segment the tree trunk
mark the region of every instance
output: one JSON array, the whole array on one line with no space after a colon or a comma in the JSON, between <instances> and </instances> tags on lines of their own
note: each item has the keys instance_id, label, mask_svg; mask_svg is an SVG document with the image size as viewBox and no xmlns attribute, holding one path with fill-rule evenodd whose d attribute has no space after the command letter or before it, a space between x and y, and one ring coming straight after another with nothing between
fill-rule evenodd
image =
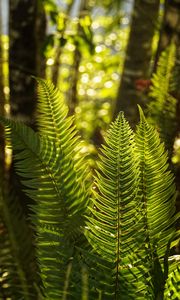
<instances>
[{"instance_id":1,"label":"tree trunk","mask_svg":"<svg viewBox=\"0 0 180 300\"><path fill-rule=\"evenodd\" d=\"M179 89L180 85L180 43L179 46L177 49L177 61L176 65L177 75L177 79L175 95L173 96L175 96L177 100L176 114L177 128L176 135L180 140L180 87ZM177 211L180 212L180 160L176 167L175 171L176 179L176 184L178 192L177 199L176 204L177 202ZM180 221L179 219L178 228L180 228ZM180 251L180 243L179 245L179 253ZM180 35L179 36L180 38Z\"/></svg>"},{"instance_id":2,"label":"tree trunk","mask_svg":"<svg viewBox=\"0 0 180 300\"><path fill-rule=\"evenodd\" d=\"M36 48L36 72L39 77L44 78L46 77L46 58L44 53L43 50L46 39L46 33L47 23L45 11L43 6L41 2L43 1L38 1L38 5L37 10L35 28Z\"/></svg>"},{"instance_id":3,"label":"tree trunk","mask_svg":"<svg viewBox=\"0 0 180 300\"><path fill-rule=\"evenodd\" d=\"M60 42L59 45L56 50L54 62L54 64L52 68L52 81L56 87L58 84L58 82L60 74L61 56L62 55L63 47ZM69 16L74 3L75 2L71 1L68 6L67 9L66 13L66 17L64 21L64 25L62 30L61 31L61 36L60 40L63 41L67 25L68 25Z\"/></svg>"},{"instance_id":4,"label":"tree trunk","mask_svg":"<svg viewBox=\"0 0 180 300\"><path fill-rule=\"evenodd\" d=\"M159 0L148 1L146 0L141 1L139 0L135 0L131 24L131 29L128 43L127 47L123 73L118 91L116 102L113 114L114 119L119 112L120 111L124 111L126 116L131 122L131 124L137 123L138 118L137 104L139 104L144 108L145 102L143 94L148 86L149 81L150 77L150 65L152 54L152 41L158 18L159 6Z\"/></svg>"},{"instance_id":5,"label":"tree trunk","mask_svg":"<svg viewBox=\"0 0 180 300\"><path fill-rule=\"evenodd\" d=\"M36 104L36 86L35 81L31 76L33 75L42 77L45 73L45 60L42 51L42 45L45 39L46 23L45 14L43 9L40 5L41 2L36 0L9 0L9 38L10 42L9 49L9 76L10 98L10 110L12 117L20 120L33 127L35 127L35 123L34 119ZM28 205L26 205L32 202L21 192L22 188L18 177L15 173L13 163L10 169L10 186L11 184L21 200L23 208L27 213L29 212Z\"/></svg>"},{"instance_id":6,"label":"tree trunk","mask_svg":"<svg viewBox=\"0 0 180 300\"><path fill-rule=\"evenodd\" d=\"M9 76L10 96L11 114L16 117L25 121L26 123L33 124L33 119L36 103L35 83L31 76L31 75L38 76L43 74L41 65L44 64L44 60L40 51L41 44L45 35L45 18L43 10L40 18L39 8L39 4L37 0L27 0L29 1L21 0L10 0L9 5L9 37L10 41L9 54Z\"/></svg>"},{"instance_id":7,"label":"tree trunk","mask_svg":"<svg viewBox=\"0 0 180 300\"><path fill-rule=\"evenodd\" d=\"M173 41L177 44L179 43L180 27L180 0L165 0L164 9L164 14L161 29L159 41L154 64L154 72L156 71L157 63L159 59L161 52L165 50L168 45Z\"/></svg>"},{"instance_id":8,"label":"tree trunk","mask_svg":"<svg viewBox=\"0 0 180 300\"><path fill-rule=\"evenodd\" d=\"M82 56L82 49L80 49L80 46L78 41L75 41L75 48L73 60L73 68L72 72L71 79L70 79L72 83L70 87L70 91L68 97L69 101L70 113L71 115L75 114L75 109L78 103L78 93L77 88L79 77L79 67L81 62ZM79 10L77 17L78 19L79 17L79 22L77 27L77 31L76 35L80 37L81 35L83 38L83 34L82 29L80 23L81 18L83 18L87 15L88 11L87 6L87 0L81 0Z\"/></svg>"},{"instance_id":9,"label":"tree trunk","mask_svg":"<svg viewBox=\"0 0 180 300\"><path fill-rule=\"evenodd\" d=\"M3 65L3 61L4 57L3 54L3 50L2 31L2 4L0 0L0 115L3 116L4 114L5 97L4 90L4 82ZM0 126L0 146L1 144L0 151L0 178L1 180L4 172L4 142L4 130L2 126Z\"/></svg>"}]
</instances>

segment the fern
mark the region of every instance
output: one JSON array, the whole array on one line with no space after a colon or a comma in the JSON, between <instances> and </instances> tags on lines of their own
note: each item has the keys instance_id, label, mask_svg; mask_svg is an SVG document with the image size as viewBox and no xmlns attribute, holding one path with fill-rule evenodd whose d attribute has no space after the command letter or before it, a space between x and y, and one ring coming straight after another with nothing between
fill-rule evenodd
<instances>
[{"instance_id":1,"label":"fern","mask_svg":"<svg viewBox=\"0 0 180 300\"><path fill-rule=\"evenodd\" d=\"M167 159L168 160L167 152L165 152L164 146L160 141L158 134L151 125L148 124L140 108L140 113L141 119L140 123L137 127L136 138L136 142L140 156L140 168L141 172L140 193L142 196L142 210L144 215L145 233L144 231L145 241L145 247L149 253L152 264L152 274L156 275L156 271L159 275L159 282L157 287L156 277L153 280L155 295L156 298L159 292L163 292L164 286L167 274L165 274L164 270L160 263L161 259L165 257L167 249L167 246L170 240L175 233L175 224L177 216L176 216L175 212L176 190L173 176L168 169ZM158 264L154 264L155 260Z\"/></svg>"},{"instance_id":2,"label":"fern","mask_svg":"<svg viewBox=\"0 0 180 300\"><path fill-rule=\"evenodd\" d=\"M32 208L33 213L31 217L36 229L37 239L37 253L44 290L44 295L50 299L59 299L59 294L63 293L65 276L68 266L75 254L75 244L81 241L81 228L84 223L84 218L82 213L85 209L87 204L87 192L84 188L84 183L86 179L85 172L81 170L86 166L80 168L76 159L74 159L75 149L77 146L77 140L72 124L72 120L68 118L57 124L53 123L49 132L48 131L49 139L40 131L41 135L36 134L29 128L24 125L8 121L4 121L5 125L9 130L11 137L14 150L17 152L15 156L17 173L23 178L22 183L27 187L26 192L29 197L37 202ZM57 93L50 83L41 82L42 91L50 89L50 95L52 99L52 103L57 103L60 99L53 96L53 92ZM58 142L52 138L50 133L54 131L56 127L60 127L61 131ZM51 110L47 110L47 118L54 113L52 107ZM64 110L64 106L59 105L60 112ZM48 92L45 100L49 101ZM83 179L81 183L80 179Z\"/></svg>"},{"instance_id":3,"label":"fern","mask_svg":"<svg viewBox=\"0 0 180 300\"><path fill-rule=\"evenodd\" d=\"M153 74L152 80L152 84L150 90L149 96L151 100L148 106L148 121L158 128L161 138L165 143L166 147L169 151L171 157L173 142L174 144L174 136L176 129L176 99L170 94L174 89L172 78L173 71L175 66L176 50L175 45L172 43L161 55L158 64L157 70L155 74Z\"/></svg>"},{"instance_id":4,"label":"fern","mask_svg":"<svg viewBox=\"0 0 180 300\"><path fill-rule=\"evenodd\" d=\"M64 183L65 196L70 218L68 220L65 216L67 230L72 234L76 228L76 224L78 224L80 220L79 216L84 220L84 214L87 208L87 206L90 188L90 173L88 170L87 163L84 157L80 152L81 148L81 143L75 126L73 123L73 117L68 117L68 109L62 99L58 89L54 88L53 83L38 78L38 92L37 121L39 134L42 136L47 136L55 144L55 148L59 150L61 154L59 167L62 173L61 181L65 182ZM79 238L79 242L85 242L82 233ZM75 283L76 281L81 279L77 275L73 274ZM66 274L67 274L70 266L72 265L72 261L71 261ZM63 286L63 296L66 288ZM83 220L79 227L82 227L84 221ZM73 234L70 240L74 239ZM74 268L78 268L77 264ZM67 236L66 231L64 236ZM76 264L76 260L73 263ZM74 292L75 294L75 287Z\"/></svg>"},{"instance_id":5,"label":"fern","mask_svg":"<svg viewBox=\"0 0 180 300\"><path fill-rule=\"evenodd\" d=\"M71 117L68 117L68 109L61 99L58 91L50 82L38 79L39 98L37 112L39 134L22 124L1 117L0 121L7 128L7 135L11 138L15 156L15 164L17 172L21 178L27 194L34 202L31 208L32 212L30 217L33 223L36 237L36 254L42 281L42 298L50 300L85 299L98 299L137 300L150 299L154 300L167 299L167 295L177 295L179 288L179 268L174 261L176 256L170 256L170 247L175 235L175 224L178 217L175 213L175 206L176 192L173 175L169 170L167 154L157 132L149 125L140 109L140 121L135 134L131 129L122 112L111 125L102 147L93 187L91 193L91 188L86 160L80 156L80 141Z\"/></svg>"},{"instance_id":6,"label":"fern","mask_svg":"<svg viewBox=\"0 0 180 300\"><path fill-rule=\"evenodd\" d=\"M96 255L92 258L97 262L97 266L93 266L96 270L95 280L97 289L102 289L102 295L109 295L115 299L163 299L165 285L168 275L168 245L170 241L175 233L175 224L177 217L175 213L175 205L176 193L173 176L168 170L167 155L157 133L147 122L141 110L140 109L141 121L137 128L136 139L136 148L133 144L133 135L121 113L112 127L106 140L107 146L102 147L104 156L100 157L101 161L99 167L102 173L98 174L95 185L96 191L92 200L93 204L91 210L92 216L88 218L86 235L93 249L92 253ZM102 271L106 272L106 278L102 279ZM99 285L103 281L104 287ZM98 268L101 274L97 273Z\"/></svg>"},{"instance_id":7,"label":"fern","mask_svg":"<svg viewBox=\"0 0 180 300\"><path fill-rule=\"evenodd\" d=\"M140 271L138 263L139 259L137 253L141 252L142 240L141 232L142 218L140 213L141 203L141 197L138 193L138 189L140 177L139 165L137 151L134 140L134 135L122 113L121 113L111 127L106 138L106 146L103 147L99 165L100 173L98 171L95 181L95 186L94 197L91 199L93 204L91 210L92 216L88 218L86 235L93 249L93 253L105 261L99 262L97 257L97 262L96 273L98 269L100 273L96 279L97 284L103 280L103 298L109 294L111 299L131 299L145 299L147 293L145 284L142 276L148 271L142 266ZM104 272L106 272L107 279L102 279Z\"/></svg>"},{"instance_id":8,"label":"fern","mask_svg":"<svg viewBox=\"0 0 180 300\"><path fill-rule=\"evenodd\" d=\"M38 131L41 136L46 136L56 144L56 147L61 149L63 156L64 161L61 166L68 164L72 165L71 166L71 172L74 172L74 176L80 184L86 194L90 184L90 175L85 157L80 153L81 147L81 141L75 126L73 123L73 117L68 117L68 108L63 101L59 91L54 86L50 81L46 81L41 79L37 79L38 83L38 92L37 119ZM85 201L83 200L81 204L86 207L88 194ZM65 171L68 169L66 167Z\"/></svg>"},{"instance_id":9,"label":"fern","mask_svg":"<svg viewBox=\"0 0 180 300\"><path fill-rule=\"evenodd\" d=\"M166 284L165 295L164 299L166 300L167 299L177 300L179 299L180 291L180 273L179 258L179 254L178 257L177 261L174 265L172 269L173 270L170 270Z\"/></svg>"}]
</instances>

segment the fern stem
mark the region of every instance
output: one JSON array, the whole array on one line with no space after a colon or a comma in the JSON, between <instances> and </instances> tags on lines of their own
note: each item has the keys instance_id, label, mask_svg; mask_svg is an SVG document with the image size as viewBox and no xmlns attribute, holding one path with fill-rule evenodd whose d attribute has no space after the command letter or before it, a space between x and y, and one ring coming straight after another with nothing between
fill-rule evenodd
<instances>
[{"instance_id":1,"label":"fern stem","mask_svg":"<svg viewBox=\"0 0 180 300\"><path fill-rule=\"evenodd\" d=\"M70 276L72 269L72 261L70 261L67 267L66 276L65 280L64 289L63 293L62 300L67 300L68 288L69 284Z\"/></svg>"},{"instance_id":2,"label":"fern stem","mask_svg":"<svg viewBox=\"0 0 180 300\"><path fill-rule=\"evenodd\" d=\"M88 275L87 270L85 266L83 266L82 271L82 300L88 300Z\"/></svg>"},{"instance_id":3,"label":"fern stem","mask_svg":"<svg viewBox=\"0 0 180 300\"><path fill-rule=\"evenodd\" d=\"M116 273L116 277L115 294L115 299L118 299L118 289L119 283L118 274L119 270L120 256L120 179L119 181L120 176L119 172L121 159L120 160L120 156L119 154L118 156L117 161L117 178L116 176L117 181L116 186L118 187L117 190L117 203L118 208L117 225L117 244L118 242L117 249L117 258ZM119 149L120 147L120 136L119 138ZM118 151L118 154L120 153L120 151Z\"/></svg>"},{"instance_id":4,"label":"fern stem","mask_svg":"<svg viewBox=\"0 0 180 300\"><path fill-rule=\"evenodd\" d=\"M145 225L146 235L146 241L148 245L148 249L152 250L151 247L149 235L148 222L147 204L146 190L147 182L146 184L145 171L145 162L146 158L145 153L145 139L144 130L143 133L143 144L142 148L143 148L141 168L142 180L141 182L142 186L142 196L143 210L145 213L144 220L145 218L144 227ZM152 251L149 252L152 253Z\"/></svg>"},{"instance_id":5,"label":"fern stem","mask_svg":"<svg viewBox=\"0 0 180 300\"><path fill-rule=\"evenodd\" d=\"M6 201L7 192L7 187L5 184L4 189L4 191L1 190L0 192L2 196L3 214L5 219L5 223L7 227L8 231L8 235L9 237L12 250L12 255L14 259L17 271L18 276L20 281L23 294L24 300L31 300L29 296L28 295L29 293L27 281L25 273L21 265L21 261L18 254L18 242L14 233L14 229L12 224L11 222L11 218L8 207Z\"/></svg>"}]
</instances>

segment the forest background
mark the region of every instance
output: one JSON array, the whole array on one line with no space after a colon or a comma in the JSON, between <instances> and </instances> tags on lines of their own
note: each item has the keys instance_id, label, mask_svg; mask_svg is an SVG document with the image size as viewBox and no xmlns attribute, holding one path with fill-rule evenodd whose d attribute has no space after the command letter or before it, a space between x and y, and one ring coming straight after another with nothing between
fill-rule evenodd
<instances>
[{"instance_id":1,"label":"forest background","mask_svg":"<svg viewBox=\"0 0 180 300\"><path fill-rule=\"evenodd\" d=\"M180 1L176 0L162 1L107 1L80 0L74 1L37 0L27 1L0 1L0 30L1 34L0 51L0 82L1 114L10 115L33 126L36 107L36 85L32 76L50 79L59 89L70 109L70 114L75 114L76 124L84 139L84 151L89 154L90 162L93 168L98 148L102 142L102 133L120 111L124 111L133 128L138 120L137 103L142 106L151 120L159 128L166 143L179 186L179 172L180 150L179 133L180 129L179 70ZM166 58L162 59L161 69L156 80L165 84L158 87L152 80L153 74L157 72L159 57L166 50ZM176 49L174 52L167 49L171 44L175 44ZM2 163L5 155L1 153ZM10 159L6 148L6 156ZM155 92L152 91L155 86Z\"/></svg>"},{"instance_id":2,"label":"forest background","mask_svg":"<svg viewBox=\"0 0 180 300\"><path fill-rule=\"evenodd\" d=\"M62 97L69 106L69 114L75 114L75 122L82 135L84 142L83 152L88 154L88 158L92 169L96 163L97 150L102 143L102 136L109 124L117 115L119 111L124 111L133 129L139 120L137 108L137 103L142 106L150 122L157 127L169 153L171 167L176 176L176 186L180 192L180 73L180 0L151 1L145 0L118 0L114 1L82 0L71 1L39 0L8 0L0 0L0 111L1 115L10 116L36 128L35 119L37 94L35 81L32 76L50 79L59 89ZM3 128L0 133L1 149L0 158L1 162L0 171L2 179L5 173L14 188L19 195L19 179L15 176L11 159L12 154L5 143ZM26 212L29 200L20 192L21 203ZM0 234L3 234L4 222L0 228ZM177 199L177 210L179 210L179 193Z\"/></svg>"}]
</instances>

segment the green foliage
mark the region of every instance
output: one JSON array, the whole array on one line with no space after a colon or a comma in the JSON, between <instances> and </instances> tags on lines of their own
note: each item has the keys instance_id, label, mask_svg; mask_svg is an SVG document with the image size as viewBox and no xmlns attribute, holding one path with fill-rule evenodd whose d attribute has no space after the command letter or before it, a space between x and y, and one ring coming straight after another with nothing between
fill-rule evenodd
<instances>
[{"instance_id":1,"label":"green foliage","mask_svg":"<svg viewBox=\"0 0 180 300\"><path fill-rule=\"evenodd\" d=\"M169 172L167 163L168 157L167 153L164 148L164 144L160 140L158 134L151 125L149 125L140 111L141 115L141 121L137 128L136 139L136 143L140 154L141 172L141 181L140 190L143 197L144 206L147 210L145 214L145 223L148 224L149 235L148 239L152 247L153 245L151 240L155 242L158 239L159 244L157 250L159 255L164 255L164 250L173 231L173 229L169 226L174 223L176 192L173 174ZM159 232L161 232L161 237L159 236Z\"/></svg>"},{"instance_id":2,"label":"green foliage","mask_svg":"<svg viewBox=\"0 0 180 300\"><path fill-rule=\"evenodd\" d=\"M32 212L30 217L34 226L36 243L36 254L40 272L42 297L49 300L62 299L120 299L163 299L169 295L177 295L179 288L179 268L176 263L180 256L170 256L170 248L178 242L173 242L175 238L175 225L177 218L175 211L175 203L176 193L173 176L169 169L167 161L167 155L156 131L146 120L140 108L140 121L135 134L131 129L122 112L112 124L105 138L105 143L102 147L94 182L92 188L86 159L82 156L83 150L72 117L68 117L68 109L61 97L60 93L50 82L38 79L38 94L37 121L39 132L35 132L27 126L1 117L1 122L7 130L7 136L11 138L13 148L15 152L15 164L17 172L21 178L27 194L34 202L31 208Z\"/></svg>"},{"instance_id":3,"label":"green foliage","mask_svg":"<svg viewBox=\"0 0 180 300\"><path fill-rule=\"evenodd\" d=\"M163 294L164 285L168 275L166 270L167 266L166 257L166 251L168 251L168 244L175 232L175 228L174 225L177 217L175 213L176 190L173 176L169 171L167 162L168 158L167 153L164 148L164 144L160 142L159 136L152 126L148 124L140 108L140 113L141 119L140 123L137 127L136 138L136 142L140 157L140 183L139 187L142 198L143 223L144 223L143 229L144 243L144 249L148 258L149 257L151 269L152 283L155 296L155 299L159 297L162 298ZM156 277L158 273L159 281L157 286L157 281Z\"/></svg>"},{"instance_id":4,"label":"green foliage","mask_svg":"<svg viewBox=\"0 0 180 300\"><path fill-rule=\"evenodd\" d=\"M169 273L169 276L166 285L165 295L164 299L175 299L177 300L179 296L180 292L180 271L179 262L177 262L175 266L172 271L172 272Z\"/></svg>"},{"instance_id":5,"label":"green foliage","mask_svg":"<svg viewBox=\"0 0 180 300\"><path fill-rule=\"evenodd\" d=\"M132 299L136 293L136 299L143 299L146 293L142 290L142 272L140 272L138 265L138 253L142 244L142 240L140 235L141 227L141 217L140 213L141 203L141 198L138 194L139 174L138 158L135 154L137 150L135 146L134 135L127 122L124 117L123 113L120 113L116 120L112 125L105 140L107 146L103 146L102 153L100 157L99 168L100 172L98 172L95 181L95 187L94 196L92 199L93 204L91 210L92 215L88 218L86 235L98 258L103 258L104 262L100 266L97 259L97 264L96 285L103 284L103 299L108 294L111 299L118 299L121 294L121 299ZM103 275L106 271L106 277L103 281Z\"/></svg>"},{"instance_id":6,"label":"green foliage","mask_svg":"<svg viewBox=\"0 0 180 300\"><path fill-rule=\"evenodd\" d=\"M81 11L81 7L77 12L73 5L69 12L68 6L62 7L59 11L56 29L51 31L47 38L45 54L47 59L47 78L52 80L53 71L56 66L56 55L58 51L60 52L59 63L59 76L57 84L63 97L70 107L73 105L72 100L73 95L77 100L75 109L76 123L78 128L86 141L88 145L93 143L94 132L98 131L100 128L105 130L111 119L111 103L116 98L117 90L119 85L120 75L122 73L124 58L124 53L128 38L129 30L128 26L129 18L128 14L124 12L120 8L120 2L116 1L112 3L109 1L99 3L94 6L94 1L81 1L85 4L86 8ZM74 81L76 81L76 92L72 90L74 86ZM74 77L74 70L76 73Z\"/></svg>"},{"instance_id":7,"label":"green foliage","mask_svg":"<svg viewBox=\"0 0 180 300\"><path fill-rule=\"evenodd\" d=\"M175 57L176 48L173 42L161 55L159 59L157 70L155 74L153 74L152 80L152 84L149 95L151 99L150 103L148 106L148 111L149 115L148 119L152 124L156 126L160 133L160 135L171 155L174 141L174 135L176 132L176 104L177 100L172 96L172 92L173 92L175 88L174 83L175 81L172 76L175 65L175 61L176 55Z\"/></svg>"},{"instance_id":8,"label":"green foliage","mask_svg":"<svg viewBox=\"0 0 180 300\"><path fill-rule=\"evenodd\" d=\"M67 107L59 100L58 91L53 88L52 84L41 81L39 93L40 98L38 112L42 110L42 115L39 115L38 122L40 134L35 133L29 128L24 125L7 121L6 123L7 127L11 128L10 132L13 148L17 153L15 156L17 173L19 173L23 179L23 183L26 187L26 192L31 199L39 201L32 208L35 214L31 216L32 220L36 229L36 234L37 252L41 275L44 287L44 293L46 297L54 299L59 299L61 288L64 284L65 275L68 267L68 263L75 254L74 245L79 242L84 218L82 214L86 208L87 204L87 191L85 190L84 183L86 179L86 164L76 160L77 151L74 150L78 146L76 133L72 124L72 118L65 118L67 113ZM53 267L57 264L56 271Z\"/></svg>"},{"instance_id":9,"label":"green foliage","mask_svg":"<svg viewBox=\"0 0 180 300\"><path fill-rule=\"evenodd\" d=\"M36 287L37 281L37 269L34 258L34 248L32 244L32 233L29 227L24 213L17 197L11 187L3 186L5 191L1 191L0 200L0 299L12 299L22 299L29 300L36 297L37 293Z\"/></svg>"}]
</instances>

